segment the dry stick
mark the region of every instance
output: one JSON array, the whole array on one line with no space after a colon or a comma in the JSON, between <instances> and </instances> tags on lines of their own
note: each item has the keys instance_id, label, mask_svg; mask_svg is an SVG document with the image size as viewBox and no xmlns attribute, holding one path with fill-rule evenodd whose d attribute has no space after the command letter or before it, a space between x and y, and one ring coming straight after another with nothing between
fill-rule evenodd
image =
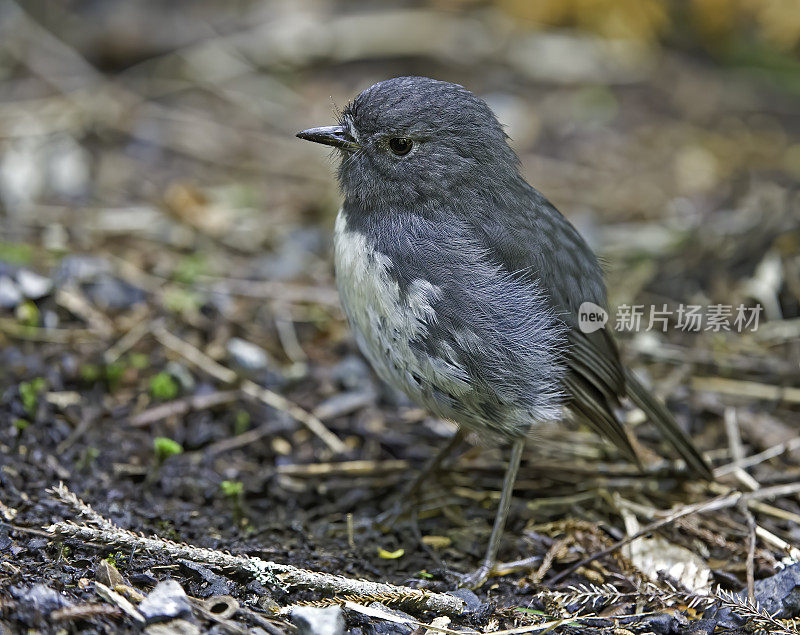
<instances>
[{"instance_id":1,"label":"dry stick","mask_svg":"<svg viewBox=\"0 0 800 635\"><path fill-rule=\"evenodd\" d=\"M279 394L262 387L250 380L243 380L240 386L242 392L255 398L276 409L286 413L294 419L304 425L317 436L336 454L344 453L347 449L344 443L335 435L327 429L319 419ZM220 381L227 384L233 384L238 381L238 376L234 371L220 364L195 347L169 332L162 324L158 324L153 327L153 334L161 344L179 354L191 363L200 368Z\"/></svg>"},{"instance_id":2,"label":"dry stick","mask_svg":"<svg viewBox=\"0 0 800 635\"><path fill-rule=\"evenodd\" d=\"M547 573L551 568L555 560L561 558L566 553L567 549L574 541L574 537L566 537L554 542L546 554L539 568L529 577L534 584L539 584Z\"/></svg>"},{"instance_id":3,"label":"dry stick","mask_svg":"<svg viewBox=\"0 0 800 635\"><path fill-rule=\"evenodd\" d=\"M691 387L696 390L706 391L741 397L779 402L794 403L800 403L800 388L780 386L741 380L735 380L718 377L702 377L696 376L691 379Z\"/></svg>"},{"instance_id":4,"label":"dry stick","mask_svg":"<svg viewBox=\"0 0 800 635\"><path fill-rule=\"evenodd\" d=\"M754 587L755 578L754 577L754 563L756 547L756 535L757 525L754 516L748 507L748 503L744 500L740 500L738 506L746 519L749 533L748 538L748 553L746 563L746 572L747 592L749 600L754 603L755 602Z\"/></svg>"},{"instance_id":5,"label":"dry stick","mask_svg":"<svg viewBox=\"0 0 800 635\"><path fill-rule=\"evenodd\" d=\"M637 539L674 522L679 519L690 515L728 508L736 504L743 496L741 492L732 492L698 504L686 506L664 518L650 523L637 532L625 538L577 563L566 570L556 575L551 581L552 586L582 567L596 560L614 552Z\"/></svg>"},{"instance_id":6,"label":"dry stick","mask_svg":"<svg viewBox=\"0 0 800 635\"><path fill-rule=\"evenodd\" d=\"M141 549L153 553L165 554L174 559L182 558L224 569L247 573L257 578L261 584L282 587L299 587L334 594L354 596L363 599L373 599L410 609L434 611L446 615L460 615L466 608L462 600L454 596L382 583L350 579L342 576L311 571L243 555L235 555L225 552L178 543L154 537L149 538L121 528L99 514L61 483L49 492L62 502L68 505L97 526L78 525L69 521L58 522L45 529L49 536L75 539L100 543L114 548Z\"/></svg>"},{"instance_id":7,"label":"dry stick","mask_svg":"<svg viewBox=\"0 0 800 635\"><path fill-rule=\"evenodd\" d=\"M740 468L745 469L762 463L787 452L791 452L800 448L800 437L796 437L788 441L771 446L756 454L743 458L739 461L734 461L730 463L714 469L714 476L717 478L731 473Z\"/></svg>"},{"instance_id":8,"label":"dry stick","mask_svg":"<svg viewBox=\"0 0 800 635\"><path fill-rule=\"evenodd\" d=\"M143 427L169 417L183 415L189 412L211 409L220 405L231 403L241 396L240 390L226 390L203 395L197 395L172 401L149 408L130 418L129 425L136 427Z\"/></svg>"},{"instance_id":9,"label":"dry stick","mask_svg":"<svg viewBox=\"0 0 800 635\"><path fill-rule=\"evenodd\" d=\"M724 410L724 420L726 432L728 439L730 453L734 463L740 464L744 459L744 453L736 410L735 408L729 407ZM740 484L749 490L754 491L760 489L760 484L748 473L742 467L738 467L733 470L733 474Z\"/></svg>"},{"instance_id":10,"label":"dry stick","mask_svg":"<svg viewBox=\"0 0 800 635\"><path fill-rule=\"evenodd\" d=\"M64 287L58 290L55 295L55 300L58 305L64 308L85 321L95 333L101 337L109 337L114 333L114 328L113 324L109 318L92 306L79 290Z\"/></svg>"},{"instance_id":11,"label":"dry stick","mask_svg":"<svg viewBox=\"0 0 800 635\"><path fill-rule=\"evenodd\" d=\"M151 325L148 320L144 319L137 323L131 328L104 353L104 363L111 364L115 362L125 353L136 345L150 330Z\"/></svg>"},{"instance_id":12,"label":"dry stick","mask_svg":"<svg viewBox=\"0 0 800 635\"><path fill-rule=\"evenodd\" d=\"M743 498L738 503L738 507L747 520L748 532L748 551L746 566L747 594L751 602L755 602L754 589L754 563L756 544L756 521L746 502ZM734 407L727 407L724 413L724 420L731 456L735 464L740 462L745 458L736 411ZM760 484L748 473L741 467L737 467L733 473L739 482L745 487L752 491L760 490Z\"/></svg>"}]
</instances>

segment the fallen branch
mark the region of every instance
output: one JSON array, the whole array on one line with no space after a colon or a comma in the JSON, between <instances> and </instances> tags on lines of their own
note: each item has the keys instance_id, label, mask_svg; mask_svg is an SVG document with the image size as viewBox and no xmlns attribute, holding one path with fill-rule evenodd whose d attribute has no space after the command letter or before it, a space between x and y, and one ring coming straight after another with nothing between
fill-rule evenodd
<instances>
[{"instance_id":1,"label":"fallen branch","mask_svg":"<svg viewBox=\"0 0 800 635\"><path fill-rule=\"evenodd\" d=\"M376 601L410 610L424 610L452 616L462 614L465 608L463 601L455 596L388 584L347 578L343 576L312 571L244 555L234 555L225 552L178 543L156 537L146 537L121 528L99 514L62 484L49 491L53 496L70 507L95 526L79 525L69 521L61 521L46 528L46 533L55 538L68 538L97 543L114 549L141 550L166 555L174 559L185 559L209 565L226 571L250 574L262 584L282 588L301 588L339 595L345 600L356 601Z\"/></svg>"}]
</instances>

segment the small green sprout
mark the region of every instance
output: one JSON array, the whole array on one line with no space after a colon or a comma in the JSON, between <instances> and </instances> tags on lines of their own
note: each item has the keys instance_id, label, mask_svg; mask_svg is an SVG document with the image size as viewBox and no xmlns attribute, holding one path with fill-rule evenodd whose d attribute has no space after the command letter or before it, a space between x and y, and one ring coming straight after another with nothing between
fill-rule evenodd
<instances>
[{"instance_id":1,"label":"small green sprout","mask_svg":"<svg viewBox=\"0 0 800 635\"><path fill-rule=\"evenodd\" d=\"M33 328L39 325L40 321L40 313L39 309L35 303L29 300L20 304L16 309L16 317L18 322L25 327Z\"/></svg>"},{"instance_id":2,"label":"small green sprout","mask_svg":"<svg viewBox=\"0 0 800 635\"><path fill-rule=\"evenodd\" d=\"M149 363L149 356L143 353L130 353L128 360L131 367L137 370L142 370L148 367Z\"/></svg>"},{"instance_id":3,"label":"small green sprout","mask_svg":"<svg viewBox=\"0 0 800 635\"><path fill-rule=\"evenodd\" d=\"M154 448L156 460L160 466L165 460L171 456L181 454L183 450L182 446L177 442L166 437L156 437L154 440Z\"/></svg>"},{"instance_id":4,"label":"small green sprout","mask_svg":"<svg viewBox=\"0 0 800 635\"><path fill-rule=\"evenodd\" d=\"M239 435L247 431L250 427L251 419L249 412L245 410L240 410L236 412L234 423L234 435Z\"/></svg>"},{"instance_id":5,"label":"small green sprout","mask_svg":"<svg viewBox=\"0 0 800 635\"><path fill-rule=\"evenodd\" d=\"M232 499L238 499L242 494L244 490L243 482L235 480L226 480L221 482L221 488L225 496Z\"/></svg>"},{"instance_id":6,"label":"small green sprout","mask_svg":"<svg viewBox=\"0 0 800 635\"><path fill-rule=\"evenodd\" d=\"M34 417L35 415L41 393L45 390L46 383L43 377L38 377L28 382L21 382L19 385L19 392L25 411L30 417Z\"/></svg>"},{"instance_id":7,"label":"small green sprout","mask_svg":"<svg viewBox=\"0 0 800 635\"><path fill-rule=\"evenodd\" d=\"M243 482L236 480L226 480L221 482L220 487L225 497L229 499L232 505L234 518L238 524L243 518L243 498L244 486Z\"/></svg>"},{"instance_id":8,"label":"small green sprout","mask_svg":"<svg viewBox=\"0 0 800 635\"><path fill-rule=\"evenodd\" d=\"M164 401L168 401L173 399L178 395L179 389L177 382L173 379L171 375L163 371L151 378L150 383L150 394L155 400Z\"/></svg>"},{"instance_id":9,"label":"small green sprout","mask_svg":"<svg viewBox=\"0 0 800 635\"><path fill-rule=\"evenodd\" d=\"M89 446L84 449L76 463L76 468L80 471L84 471L88 469L100 454L100 450L97 447Z\"/></svg>"}]
</instances>

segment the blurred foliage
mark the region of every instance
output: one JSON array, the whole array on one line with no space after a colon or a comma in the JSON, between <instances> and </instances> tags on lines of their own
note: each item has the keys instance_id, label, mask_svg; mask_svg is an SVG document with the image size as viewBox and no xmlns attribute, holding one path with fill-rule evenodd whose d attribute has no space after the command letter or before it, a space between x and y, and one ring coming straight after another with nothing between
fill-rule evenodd
<instances>
[{"instance_id":1,"label":"blurred foliage","mask_svg":"<svg viewBox=\"0 0 800 635\"><path fill-rule=\"evenodd\" d=\"M800 7L795 0L537 0L497 0L497 4L510 15L547 26L576 27L610 38L631 38L649 42L679 35L718 53L728 52L744 38L763 43L785 53L797 52L800 41Z\"/></svg>"}]
</instances>

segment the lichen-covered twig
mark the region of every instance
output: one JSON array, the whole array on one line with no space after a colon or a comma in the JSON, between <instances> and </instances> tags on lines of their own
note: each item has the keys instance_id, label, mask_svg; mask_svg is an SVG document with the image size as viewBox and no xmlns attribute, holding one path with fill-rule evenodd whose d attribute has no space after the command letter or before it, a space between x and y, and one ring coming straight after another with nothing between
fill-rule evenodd
<instances>
[{"instance_id":1,"label":"lichen-covered twig","mask_svg":"<svg viewBox=\"0 0 800 635\"><path fill-rule=\"evenodd\" d=\"M227 571L248 573L265 585L271 586L305 588L358 600L378 601L412 610L426 610L445 615L458 615L464 611L464 602L455 596L431 592L383 583L352 579L337 575L312 571L244 555L235 555L225 552L178 543L156 537L146 537L121 528L103 517L82 501L62 483L50 491L57 499L73 508L92 525L79 525L70 521L57 522L45 529L53 537L77 539L87 542L100 543L112 548L140 549L153 553L165 554L174 559L181 558L203 563Z\"/></svg>"}]
</instances>

